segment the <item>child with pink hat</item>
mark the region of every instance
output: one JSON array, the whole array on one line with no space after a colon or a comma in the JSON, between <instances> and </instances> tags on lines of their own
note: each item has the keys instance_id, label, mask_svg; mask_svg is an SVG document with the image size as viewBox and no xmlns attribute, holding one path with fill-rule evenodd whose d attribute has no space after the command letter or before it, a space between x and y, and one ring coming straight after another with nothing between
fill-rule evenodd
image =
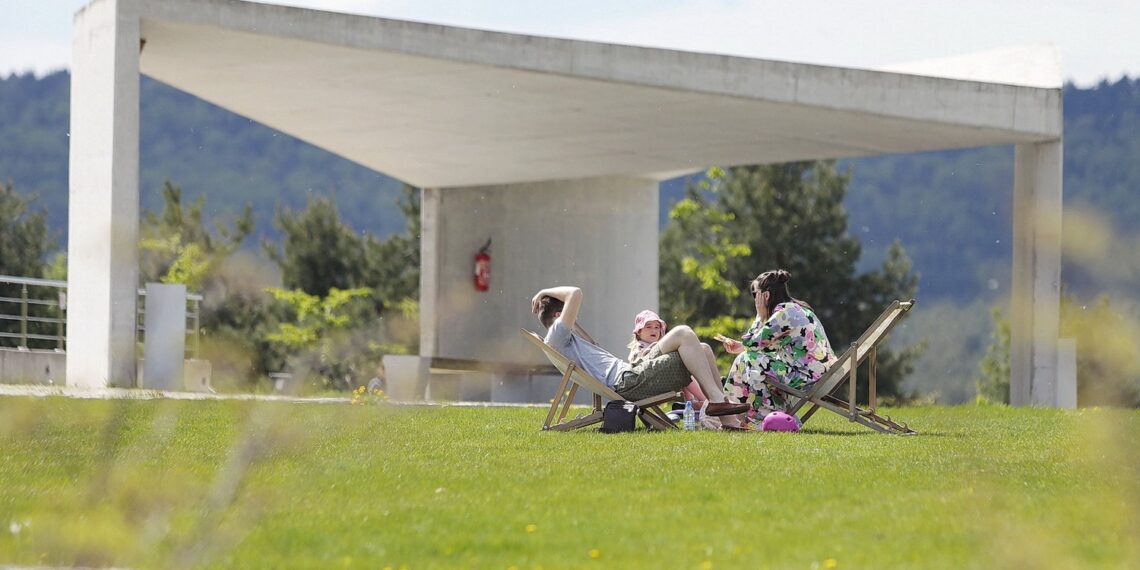
<instances>
[{"instance_id":1,"label":"child with pink hat","mask_svg":"<svg viewBox=\"0 0 1140 570\"><path fill-rule=\"evenodd\" d=\"M628 346L630 352L627 359L631 364L635 364L648 355L650 351L665 333L668 324L654 311L646 309L636 315L633 328L633 335ZM695 409L701 410L708 400L696 380L692 380L689 384L681 389L684 399L692 401ZM702 414L702 421L706 423L706 427L717 429L721 427L721 422L716 418ZM707 344L701 343L707 351L707 355L716 367L715 356Z\"/></svg>"}]
</instances>

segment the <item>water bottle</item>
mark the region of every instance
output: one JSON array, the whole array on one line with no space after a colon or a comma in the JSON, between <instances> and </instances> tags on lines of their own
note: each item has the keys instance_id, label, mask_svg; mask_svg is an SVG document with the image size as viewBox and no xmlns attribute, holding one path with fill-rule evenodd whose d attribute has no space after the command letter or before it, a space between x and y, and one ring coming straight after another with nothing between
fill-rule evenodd
<instances>
[{"instance_id":1,"label":"water bottle","mask_svg":"<svg viewBox=\"0 0 1140 570\"><path fill-rule=\"evenodd\" d=\"M683 422L684 430L689 431L695 431L697 427L695 414L691 400L686 400L683 415Z\"/></svg>"}]
</instances>

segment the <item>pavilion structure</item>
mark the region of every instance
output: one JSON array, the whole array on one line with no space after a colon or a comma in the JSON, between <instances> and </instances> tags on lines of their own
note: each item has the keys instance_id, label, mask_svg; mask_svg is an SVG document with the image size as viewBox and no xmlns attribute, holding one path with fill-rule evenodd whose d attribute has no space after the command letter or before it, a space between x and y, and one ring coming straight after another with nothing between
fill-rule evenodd
<instances>
[{"instance_id":1,"label":"pavilion structure","mask_svg":"<svg viewBox=\"0 0 1140 570\"><path fill-rule=\"evenodd\" d=\"M132 385L136 375L135 330L139 218L139 76L144 74L236 113L424 189L422 207L421 356L513 362L542 358L522 345L517 330L536 325L527 305L535 290L554 284L578 284L586 293L582 319L602 344L616 351L625 344L634 312L658 305L658 182L707 167L877 155L1004 144L1015 145L1011 402L1017 405L1056 405L1062 193L1062 94L1055 54L1041 49L872 70L825 66L520 35L228 0L93 0L75 15L71 98L68 385L82 386ZM483 292L472 287L473 255L490 238L493 242L491 289Z\"/></svg>"}]
</instances>

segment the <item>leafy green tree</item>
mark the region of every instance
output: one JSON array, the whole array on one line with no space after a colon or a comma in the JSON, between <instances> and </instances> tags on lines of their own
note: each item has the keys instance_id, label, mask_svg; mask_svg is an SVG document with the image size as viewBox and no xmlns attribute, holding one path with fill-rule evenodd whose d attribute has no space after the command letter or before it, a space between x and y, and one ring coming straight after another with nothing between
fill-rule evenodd
<instances>
[{"instance_id":1,"label":"leafy green tree","mask_svg":"<svg viewBox=\"0 0 1140 570\"><path fill-rule=\"evenodd\" d=\"M409 302L415 304L419 297L420 263L421 206L419 189L405 185L397 205L404 217L406 225L404 233L394 234L379 242L371 241L365 249L365 261L368 272L368 286L374 289L375 298L381 301L385 309L398 309L405 314Z\"/></svg>"},{"instance_id":2,"label":"leafy green tree","mask_svg":"<svg viewBox=\"0 0 1140 570\"><path fill-rule=\"evenodd\" d=\"M29 212L29 205L35 200L34 196L26 197L16 192L11 183L1 183L0 188L0 274L21 277L39 277L43 275L46 257L55 247L55 243L48 232L45 216L42 212Z\"/></svg>"},{"instance_id":3,"label":"leafy green tree","mask_svg":"<svg viewBox=\"0 0 1140 570\"><path fill-rule=\"evenodd\" d=\"M371 291L367 287L347 290L332 289L326 297L322 298L296 290L290 291L271 287L268 291L275 299L284 302L290 306L295 317L294 322L279 323L277 331L269 335L269 340L279 343L289 349L298 349L303 348L321 339L329 332L347 327L351 319L343 310L353 299L370 295Z\"/></svg>"},{"instance_id":4,"label":"leafy green tree","mask_svg":"<svg viewBox=\"0 0 1140 570\"><path fill-rule=\"evenodd\" d=\"M162 188L164 204L161 214L157 215L149 211L145 212L140 230L140 279L144 282L185 283L189 289L199 289L221 262L237 250L254 228L254 222L250 205L246 205L242 213L233 221L232 228L219 221L215 221L213 233L205 227L201 214L206 200L201 194L194 203L184 204L182 200L182 189L167 179Z\"/></svg>"},{"instance_id":5,"label":"leafy green tree","mask_svg":"<svg viewBox=\"0 0 1140 570\"><path fill-rule=\"evenodd\" d=\"M420 204L418 189L407 186L397 204L407 220L407 232L380 240L367 233L358 233L341 220L337 207L331 199L312 199L304 211L279 210L274 221L285 237L282 244L264 242L264 250L281 269L284 289L275 293L289 317L272 336L276 352L284 356L280 361L295 374L315 379L311 386L322 389L348 389L370 377L384 354L404 354L418 350L418 315ZM313 308L335 303L336 321L324 323L314 316L321 312ZM355 292L350 303L343 299L346 290ZM367 303L355 302L362 296L368 296Z\"/></svg>"},{"instance_id":6,"label":"leafy green tree","mask_svg":"<svg viewBox=\"0 0 1140 570\"><path fill-rule=\"evenodd\" d=\"M34 201L34 197L26 197L17 193L11 183L0 184L0 275L38 278L43 276L45 268L45 257L56 245L49 234L44 213L29 211L29 205ZM57 308L31 304L26 307L29 318L58 317ZM28 334L53 335L57 332L53 325L37 321L26 322ZM0 297L11 299L20 299L25 289L23 285L0 283ZM32 299L52 299L57 291L53 289L35 286L26 286L28 297ZM0 300L0 315L17 316L22 314L21 303ZM21 332L21 325L17 321L5 319L0 321L0 332L15 334ZM24 345L34 348L52 348L56 344L52 341L39 341L31 339ZM0 346L15 346L23 344L20 338L0 337Z\"/></svg>"},{"instance_id":7,"label":"leafy green tree","mask_svg":"<svg viewBox=\"0 0 1140 570\"><path fill-rule=\"evenodd\" d=\"M265 251L281 268L283 285L288 289L298 289L313 296L324 297L333 289L348 289L366 287L373 291L374 314L379 314L388 308L396 307L403 299L418 299L419 273L419 190L405 186L403 197L397 203L407 219L406 233L394 235L383 241L368 233L359 233L341 221L335 202L326 198L312 198L305 210L298 212L282 209L275 215L275 224L285 237L282 244L267 242L263 244Z\"/></svg>"},{"instance_id":8,"label":"leafy green tree","mask_svg":"<svg viewBox=\"0 0 1140 570\"><path fill-rule=\"evenodd\" d=\"M1011 333L1010 322L1003 315L1000 309L995 307L990 311L994 326L991 335L991 340L982 359L979 363L980 375L976 381L978 403L1009 403L1010 391L1010 353Z\"/></svg>"},{"instance_id":9,"label":"leafy green tree","mask_svg":"<svg viewBox=\"0 0 1140 570\"><path fill-rule=\"evenodd\" d=\"M296 213L287 209L278 209L273 222L284 235L283 249L271 242L262 243L267 255L281 267L283 285L288 289L298 289L312 296L324 297L333 289L351 289L365 281L365 271L363 244L367 237L358 236L351 228L342 223L334 201L327 198L311 198L303 211Z\"/></svg>"},{"instance_id":10,"label":"leafy green tree","mask_svg":"<svg viewBox=\"0 0 1140 570\"><path fill-rule=\"evenodd\" d=\"M842 203L851 174L838 172L833 161L822 161L710 169L702 183L688 187L686 198L678 202L670 213L670 223L661 236L660 296L663 310L674 322L691 324L705 337L717 333L738 336L756 315L748 292L748 283L764 270L783 267L793 275L791 294L812 304L824 324L834 347L840 352L863 331L892 299L910 299L916 293L918 280L900 243L893 243L880 269L862 274L855 273L862 247L858 239L847 233L847 217ZM882 349L879 354L878 391L885 396L898 395L898 383L913 370L913 361L922 349L921 343L898 352Z\"/></svg>"},{"instance_id":11,"label":"leafy green tree","mask_svg":"<svg viewBox=\"0 0 1140 570\"><path fill-rule=\"evenodd\" d=\"M311 387L318 389L350 390L358 384L357 379L369 372L367 363L376 361L376 355L364 354L358 351L351 355L340 349L344 343L342 333L352 327L351 304L356 300L370 296L371 292L367 287L344 290L332 288L324 298L298 290L287 290L271 288L267 291L276 299L288 307L289 318L279 323L274 331L267 336L268 341L277 345L289 356L290 366L295 375L307 380Z\"/></svg>"}]
</instances>

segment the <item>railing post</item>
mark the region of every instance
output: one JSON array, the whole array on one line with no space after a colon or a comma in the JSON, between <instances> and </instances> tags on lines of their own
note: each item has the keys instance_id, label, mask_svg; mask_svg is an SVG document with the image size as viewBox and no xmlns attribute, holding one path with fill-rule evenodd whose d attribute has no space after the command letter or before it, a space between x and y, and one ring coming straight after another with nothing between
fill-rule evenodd
<instances>
[{"instance_id":1,"label":"railing post","mask_svg":"<svg viewBox=\"0 0 1140 570\"><path fill-rule=\"evenodd\" d=\"M193 301L194 305L194 332L193 357L196 359L200 357L200 338L201 334L200 329L200 303L196 297Z\"/></svg>"},{"instance_id":2,"label":"railing post","mask_svg":"<svg viewBox=\"0 0 1140 570\"><path fill-rule=\"evenodd\" d=\"M27 330L28 308L28 298L27 283L21 285L21 342L20 347L25 349L29 348L27 341Z\"/></svg>"},{"instance_id":3,"label":"railing post","mask_svg":"<svg viewBox=\"0 0 1140 570\"><path fill-rule=\"evenodd\" d=\"M58 351L64 351L67 296L66 290L60 290L58 293L58 302L57 347Z\"/></svg>"}]
</instances>

